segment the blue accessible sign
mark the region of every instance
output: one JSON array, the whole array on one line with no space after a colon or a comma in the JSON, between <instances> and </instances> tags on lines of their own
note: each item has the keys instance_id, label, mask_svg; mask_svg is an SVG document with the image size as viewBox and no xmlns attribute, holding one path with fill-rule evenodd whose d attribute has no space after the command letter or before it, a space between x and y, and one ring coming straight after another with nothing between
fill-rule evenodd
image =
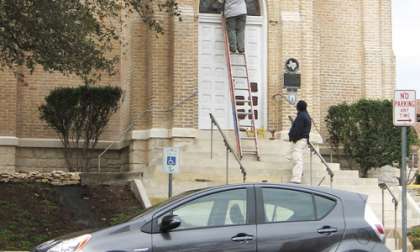
<instances>
[{"instance_id":1,"label":"blue accessible sign","mask_svg":"<svg viewBox=\"0 0 420 252\"><path fill-rule=\"evenodd\" d=\"M179 172L179 155L180 151L178 147L165 147L163 150L163 171L167 173L171 174Z\"/></svg>"}]
</instances>

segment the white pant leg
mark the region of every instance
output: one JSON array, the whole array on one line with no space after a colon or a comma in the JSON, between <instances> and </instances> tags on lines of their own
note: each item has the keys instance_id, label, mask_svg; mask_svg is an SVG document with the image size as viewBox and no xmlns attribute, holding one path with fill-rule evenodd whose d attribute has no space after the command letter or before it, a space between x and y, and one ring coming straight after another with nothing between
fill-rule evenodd
<instances>
[{"instance_id":1,"label":"white pant leg","mask_svg":"<svg viewBox=\"0 0 420 252\"><path fill-rule=\"evenodd\" d=\"M294 166L292 172L292 177L291 182L301 183L303 172L303 155L307 146L307 139L302 139L294 143L292 157L294 162Z\"/></svg>"}]
</instances>

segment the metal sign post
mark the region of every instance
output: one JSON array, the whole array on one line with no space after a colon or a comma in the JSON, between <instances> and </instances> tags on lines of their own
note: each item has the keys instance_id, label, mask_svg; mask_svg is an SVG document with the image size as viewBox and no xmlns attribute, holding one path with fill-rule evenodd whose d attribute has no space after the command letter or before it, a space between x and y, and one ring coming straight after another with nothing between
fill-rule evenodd
<instances>
[{"instance_id":1,"label":"metal sign post","mask_svg":"<svg viewBox=\"0 0 420 252\"><path fill-rule=\"evenodd\" d=\"M178 147L167 147L163 149L163 171L167 173L168 173L168 197L170 198L172 197L173 187L173 174L179 172L179 156L180 151Z\"/></svg>"},{"instance_id":2,"label":"metal sign post","mask_svg":"<svg viewBox=\"0 0 420 252\"><path fill-rule=\"evenodd\" d=\"M402 186L402 240L403 238L402 245L402 250L403 252L407 252L407 194L407 186L406 181L407 183L406 174L406 168L407 146L407 127L402 127L402 139L401 150L402 154L401 161L400 175L401 179L400 179Z\"/></svg>"},{"instance_id":3,"label":"metal sign post","mask_svg":"<svg viewBox=\"0 0 420 252\"><path fill-rule=\"evenodd\" d=\"M400 178L402 189L402 251L407 252L407 183L406 172L407 150L407 127L413 126L416 122L416 92L413 90L396 90L393 105L393 121L395 126L402 127L401 132L401 151L402 155L401 160L400 174Z\"/></svg>"}]
</instances>

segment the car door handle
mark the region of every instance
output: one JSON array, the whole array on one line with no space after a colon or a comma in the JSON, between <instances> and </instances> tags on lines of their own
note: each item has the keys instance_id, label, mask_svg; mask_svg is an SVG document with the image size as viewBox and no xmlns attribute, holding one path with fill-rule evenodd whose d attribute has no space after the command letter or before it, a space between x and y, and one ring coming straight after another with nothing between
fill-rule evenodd
<instances>
[{"instance_id":1,"label":"car door handle","mask_svg":"<svg viewBox=\"0 0 420 252\"><path fill-rule=\"evenodd\" d=\"M332 227L328 226L325 226L321 228L316 231L320 234L328 234L335 233L337 232L337 228Z\"/></svg>"},{"instance_id":2,"label":"car door handle","mask_svg":"<svg viewBox=\"0 0 420 252\"><path fill-rule=\"evenodd\" d=\"M253 240L255 238L251 235L243 233L240 233L230 239L233 241L238 242L242 242L246 241L245 242Z\"/></svg>"}]
</instances>

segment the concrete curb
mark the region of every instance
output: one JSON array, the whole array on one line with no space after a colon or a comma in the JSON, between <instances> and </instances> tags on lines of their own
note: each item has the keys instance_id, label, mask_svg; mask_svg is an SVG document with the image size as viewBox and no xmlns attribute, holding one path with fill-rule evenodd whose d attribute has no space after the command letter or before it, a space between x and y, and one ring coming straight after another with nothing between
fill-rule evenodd
<instances>
[{"instance_id":1,"label":"concrete curb","mask_svg":"<svg viewBox=\"0 0 420 252\"><path fill-rule=\"evenodd\" d=\"M144 186L141 180L137 179L135 179L130 182L130 188L133 193L142 206L142 207L147 208L152 206L152 205L146 191Z\"/></svg>"}]
</instances>

